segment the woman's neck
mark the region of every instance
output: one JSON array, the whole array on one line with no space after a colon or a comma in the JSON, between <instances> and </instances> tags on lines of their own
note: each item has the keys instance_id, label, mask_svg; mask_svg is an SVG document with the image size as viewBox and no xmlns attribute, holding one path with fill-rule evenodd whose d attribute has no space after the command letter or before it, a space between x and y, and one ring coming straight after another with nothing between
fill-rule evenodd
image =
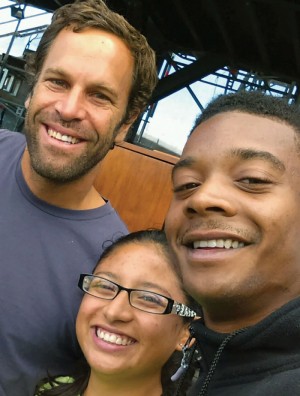
<instances>
[{"instance_id":1,"label":"woman's neck","mask_svg":"<svg viewBox=\"0 0 300 396\"><path fill-rule=\"evenodd\" d=\"M141 377L128 380L128 379L112 377L107 379L101 378L91 373L87 387L83 395L81 396L109 396L113 395L124 396L161 396L163 392L162 391L160 376L158 377L147 378Z\"/></svg>"}]
</instances>

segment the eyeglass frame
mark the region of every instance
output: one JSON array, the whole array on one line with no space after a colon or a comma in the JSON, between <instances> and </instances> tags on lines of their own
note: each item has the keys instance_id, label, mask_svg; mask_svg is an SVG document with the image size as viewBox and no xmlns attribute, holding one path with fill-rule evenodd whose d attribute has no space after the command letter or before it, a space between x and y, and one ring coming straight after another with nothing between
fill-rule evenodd
<instances>
[{"instance_id":1,"label":"eyeglass frame","mask_svg":"<svg viewBox=\"0 0 300 396\"><path fill-rule=\"evenodd\" d=\"M128 295L128 299L130 306L141 311L152 314L162 315L171 314L175 314L179 316L193 318L198 314L186 305L178 302L168 297L158 293L146 290L141 289L129 288L124 287L110 280L96 275L83 273L79 276L78 286L83 292L92 296L103 300L110 301L114 300L122 290L126 291ZM131 302L130 295L132 291L138 291L150 293L165 298L168 302L167 306L164 312L158 313L160 312L152 312L144 310L135 306ZM113 298L105 298L95 295L84 289L84 280L86 276L90 277L102 279L113 284L117 286L118 290L116 294Z\"/></svg>"}]
</instances>

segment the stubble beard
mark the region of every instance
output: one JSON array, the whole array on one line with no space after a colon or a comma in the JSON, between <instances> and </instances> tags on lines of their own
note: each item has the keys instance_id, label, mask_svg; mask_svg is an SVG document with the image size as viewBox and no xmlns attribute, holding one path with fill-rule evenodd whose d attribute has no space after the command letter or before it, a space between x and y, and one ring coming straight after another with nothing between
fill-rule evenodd
<instances>
[{"instance_id":1,"label":"stubble beard","mask_svg":"<svg viewBox=\"0 0 300 396\"><path fill-rule=\"evenodd\" d=\"M26 115L24 129L32 169L40 176L56 184L65 184L79 179L85 175L99 163L105 156L108 152L121 125L119 124L111 131L107 132L105 136L98 135L98 139L97 146L92 149L87 149L84 153L77 157L72 159L66 164L59 166L55 165L55 158L50 159L44 158L38 136L38 124L30 121L30 109Z\"/></svg>"}]
</instances>

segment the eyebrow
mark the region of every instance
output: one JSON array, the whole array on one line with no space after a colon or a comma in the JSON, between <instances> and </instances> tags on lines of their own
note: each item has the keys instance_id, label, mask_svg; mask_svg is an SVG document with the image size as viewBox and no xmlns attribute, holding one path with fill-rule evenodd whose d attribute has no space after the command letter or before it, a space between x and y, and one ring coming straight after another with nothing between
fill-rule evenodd
<instances>
[{"instance_id":1,"label":"eyebrow","mask_svg":"<svg viewBox=\"0 0 300 396\"><path fill-rule=\"evenodd\" d=\"M263 151L249 148L245 149L237 148L239 149L233 149L229 151L229 156L233 158L239 158L246 161L247 160L259 159L269 163L273 167L277 170L282 172L286 170L285 166L282 161L268 151ZM178 161L174 166L172 170L172 177L177 170L181 168L191 168L197 161L195 157L187 157L183 159Z\"/></svg>"},{"instance_id":2,"label":"eyebrow","mask_svg":"<svg viewBox=\"0 0 300 396\"><path fill-rule=\"evenodd\" d=\"M168 295L166 296L170 297L170 295L168 291L160 286L154 283L148 282L144 282L142 285L143 289L144 287L147 288L154 288L159 290L159 294Z\"/></svg>"},{"instance_id":3,"label":"eyebrow","mask_svg":"<svg viewBox=\"0 0 300 396\"><path fill-rule=\"evenodd\" d=\"M68 75L63 69L59 68L50 67L46 69L45 70L43 74L47 76L47 75L52 74L56 76L59 76L63 78L67 78L68 76Z\"/></svg>"},{"instance_id":4,"label":"eyebrow","mask_svg":"<svg viewBox=\"0 0 300 396\"><path fill-rule=\"evenodd\" d=\"M172 169L172 176L173 178L174 174L178 169L183 168L189 168L191 167L197 162L195 158L193 157L187 157L185 158L180 160L176 163L175 164Z\"/></svg>"},{"instance_id":5,"label":"eyebrow","mask_svg":"<svg viewBox=\"0 0 300 396\"><path fill-rule=\"evenodd\" d=\"M267 162L273 167L278 170L282 172L286 170L284 163L275 156L269 152L268 151L264 151L248 148L250 149L242 149L238 148L240 149L232 149L229 154L233 157L242 158L240 159L245 160L260 159Z\"/></svg>"}]
</instances>

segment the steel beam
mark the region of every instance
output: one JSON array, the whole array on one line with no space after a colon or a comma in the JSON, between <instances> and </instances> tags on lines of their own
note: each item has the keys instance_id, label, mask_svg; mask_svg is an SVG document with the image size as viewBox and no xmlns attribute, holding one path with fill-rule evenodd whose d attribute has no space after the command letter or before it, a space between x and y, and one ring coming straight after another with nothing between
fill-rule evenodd
<instances>
[{"instance_id":1,"label":"steel beam","mask_svg":"<svg viewBox=\"0 0 300 396\"><path fill-rule=\"evenodd\" d=\"M199 80L208 75L213 73L217 70L224 67L228 63L225 57L211 53L207 53L193 63L170 75L161 79L158 84L155 90L151 99L151 103L154 103L171 94Z\"/></svg>"}]
</instances>

